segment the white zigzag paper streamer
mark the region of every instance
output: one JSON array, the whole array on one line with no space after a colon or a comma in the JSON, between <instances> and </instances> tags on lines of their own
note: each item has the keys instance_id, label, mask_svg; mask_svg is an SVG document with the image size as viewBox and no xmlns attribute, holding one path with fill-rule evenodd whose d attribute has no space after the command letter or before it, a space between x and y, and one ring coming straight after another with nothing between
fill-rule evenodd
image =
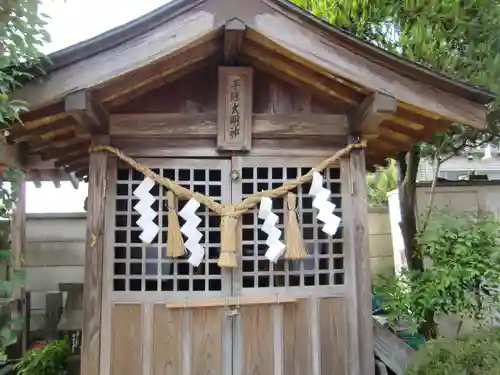
<instances>
[{"instance_id":1,"label":"white zigzag paper streamer","mask_svg":"<svg viewBox=\"0 0 500 375\"><path fill-rule=\"evenodd\" d=\"M143 230L139 237L144 243L150 244L158 233L159 227L154 222L154 220L158 214L150 207L156 200L154 196L150 192L150 191L156 183L151 178L146 177L136 189L134 190L133 195L139 199L139 202L133 208L141 215L135 223Z\"/></svg>"},{"instance_id":2,"label":"white zigzag paper streamer","mask_svg":"<svg viewBox=\"0 0 500 375\"><path fill-rule=\"evenodd\" d=\"M266 242L268 249L265 255L271 262L275 263L283 253L285 249L284 243L280 241L282 231L276 227L279 219L277 215L272 212L272 200L267 197L262 197L260 204L258 218L265 221L260 229L268 235Z\"/></svg>"},{"instance_id":3,"label":"white zigzag paper streamer","mask_svg":"<svg viewBox=\"0 0 500 375\"><path fill-rule=\"evenodd\" d=\"M312 205L319 210L317 217L317 219L324 223L322 231L330 236L334 236L337 231L341 221L340 218L333 214L336 205L329 201L329 199L331 192L327 189L323 187L323 177L320 173L315 171L313 174L313 178L309 194L315 197Z\"/></svg>"},{"instance_id":4,"label":"white zigzag paper streamer","mask_svg":"<svg viewBox=\"0 0 500 375\"><path fill-rule=\"evenodd\" d=\"M195 267L198 267L202 260L205 254L204 248L200 245L200 241L203 235L197 228L202 220L196 213L197 209L200 207L200 203L194 199L190 199L179 213L179 215L185 220L185 224L181 227L181 231L187 238L187 239L184 245L187 250L191 253L188 262Z\"/></svg>"}]
</instances>

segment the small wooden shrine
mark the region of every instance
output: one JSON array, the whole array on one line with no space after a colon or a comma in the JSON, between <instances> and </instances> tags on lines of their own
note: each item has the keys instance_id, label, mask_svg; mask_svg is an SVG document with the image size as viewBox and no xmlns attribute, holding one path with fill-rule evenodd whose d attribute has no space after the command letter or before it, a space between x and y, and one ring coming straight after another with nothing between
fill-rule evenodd
<instances>
[{"instance_id":1,"label":"small wooden shrine","mask_svg":"<svg viewBox=\"0 0 500 375\"><path fill-rule=\"evenodd\" d=\"M330 26L285 0L177 0L135 21L52 55L48 76L17 91L14 97L28 101L31 109L7 136L9 157L28 171L29 179L88 178L89 184L82 360L82 375L204 375L292 375L374 375L365 169L410 148L414 141L428 139L434 132L446 130L454 121L480 128L485 124L485 104L492 100L488 92L449 79L390 54Z\"/></svg>"}]
</instances>

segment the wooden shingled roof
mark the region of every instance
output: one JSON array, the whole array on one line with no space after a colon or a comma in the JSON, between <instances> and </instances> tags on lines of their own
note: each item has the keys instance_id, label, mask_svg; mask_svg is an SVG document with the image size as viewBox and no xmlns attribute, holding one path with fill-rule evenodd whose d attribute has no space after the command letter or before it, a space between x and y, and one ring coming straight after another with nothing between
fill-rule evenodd
<instances>
[{"instance_id":1,"label":"wooden shingled roof","mask_svg":"<svg viewBox=\"0 0 500 375\"><path fill-rule=\"evenodd\" d=\"M14 98L26 100L30 105L30 111L22 116L24 125L14 124L7 140L12 146L11 151L30 172L32 178L46 180L67 179L67 175L82 177L88 173L88 148L92 134L107 134L107 118L114 108L210 63L237 59L258 69L285 79L294 85L303 86L335 102L341 101L347 109L360 112L378 108L383 114L374 133L370 123L364 124L360 131L369 133L368 164L374 164L409 148L414 141L429 139L433 133L447 129L454 121L479 128L484 127L486 114L485 105L493 99L492 94L477 87L458 82L389 53L332 26L285 0L181 0L177 0L125 25L51 55L52 64L43 80L29 83L14 94ZM385 101L387 97L395 99L394 109Z\"/></svg>"}]
</instances>

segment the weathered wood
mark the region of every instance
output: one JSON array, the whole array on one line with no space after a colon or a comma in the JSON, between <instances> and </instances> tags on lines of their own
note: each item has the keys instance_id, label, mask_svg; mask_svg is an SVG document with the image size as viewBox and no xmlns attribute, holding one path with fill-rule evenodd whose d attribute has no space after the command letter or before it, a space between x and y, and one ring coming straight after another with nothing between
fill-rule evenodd
<instances>
[{"instance_id":1,"label":"weathered wood","mask_svg":"<svg viewBox=\"0 0 500 375\"><path fill-rule=\"evenodd\" d=\"M376 375L388 375L388 371L386 365L382 362L378 360L375 361L376 367Z\"/></svg>"},{"instance_id":2,"label":"weathered wood","mask_svg":"<svg viewBox=\"0 0 500 375\"><path fill-rule=\"evenodd\" d=\"M75 124L75 120L70 116L68 114L64 114L64 116L60 116L57 120L35 128L20 127L12 128L9 137L9 141L16 143L31 141L43 135L52 134L50 133L68 132L74 129Z\"/></svg>"},{"instance_id":3,"label":"weathered wood","mask_svg":"<svg viewBox=\"0 0 500 375\"><path fill-rule=\"evenodd\" d=\"M143 341L143 329L141 316L143 307L139 304L125 304L121 305L115 305L112 307L111 330L111 355L109 375L136 374L142 374L142 361L144 360L142 351ZM92 373L84 371L84 357L82 352L82 370L81 375L89 375ZM99 362L98 360L94 367L99 368Z\"/></svg>"},{"instance_id":4,"label":"weathered wood","mask_svg":"<svg viewBox=\"0 0 500 375\"><path fill-rule=\"evenodd\" d=\"M368 227L367 198L366 188L365 155L364 150L357 149L352 151L350 155L350 168L351 198L352 232L353 240L350 250L354 259L357 307L357 316L359 340L358 342L359 352L360 374L365 375L374 375L373 335L372 320L371 316L372 300L370 259L368 239L369 235Z\"/></svg>"},{"instance_id":5,"label":"weathered wood","mask_svg":"<svg viewBox=\"0 0 500 375\"><path fill-rule=\"evenodd\" d=\"M447 119L479 128L484 129L486 121L486 110L484 106L448 92L443 91L404 76L365 58L346 48L329 40L320 32L301 24L297 17L293 20L278 14L257 14L252 30L247 32L247 38L298 61L302 62L316 70L324 70L343 79L363 86L373 91L388 92L403 103L435 113Z\"/></svg>"},{"instance_id":6,"label":"weathered wood","mask_svg":"<svg viewBox=\"0 0 500 375\"><path fill-rule=\"evenodd\" d=\"M344 115L310 114L275 115L271 114L254 114L253 121L252 133L255 138L289 138L310 137L317 137L321 136L330 137L341 137L347 135L347 119Z\"/></svg>"},{"instance_id":7,"label":"weathered wood","mask_svg":"<svg viewBox=\"0 0 500 375\"><path fill-rule=\"evenodd\" d=\"M80 180L76 177L75 172L67 171L65 171L67 175L68 179L73 187L74 189L78 189Z\"/></svg>"},{"instance_id":8,"label":"weathered wood","mask_svg":"<svg viewBox=\"0 0 500 375\"><path fill-rule=\"evenodd\" d=\"M364 100L352 113L350 117L350 129L353 134L369 138L376 138L379 132L379 128L382 122L390 118L397 112L397 100L393 97L384 93L376 92Z\"/></svg>"},{"instance_id":9,"label":"weathered wood","mask_svg":"<svg viewBox=\"0 0 500 375\"><path fill-rule=\"evenodd\" d=\"M140 114L114 114L110 116L110 134L114 136L141 137L139 138L156 137L162 137L169 138L182 136L197 137L215 137L217 134L217 116L214 111L213 113L162 113Z\"/></svg>"},{"instance_id":10,"label":"weathered wood","mask_svg":"<svg viewBox=\"0 0 500 375\"><path fill-rule=\"evenodd\" d=\"M63 147L71 144L79 143L82 139L77 138L75 133L73 129L68 129L68 131L57 135L48 139L43 139L33 140L30 144L29 151L32 153L37 153L59 147Z\"/></svg>"},{"instance_id":11,"label":"weathered wood","mask_svg":"<svg viewBox=\"0 0 500 375\"><path fill-rule=\"evenodd\" d=\"M60 159L65 156L69 154L73 154L81 150L85 150L88 151L90 144L90 139L79 139L78 142L71 142L71 144L58 147L54 147L46 151L41 153L41 160L47 160ZM29 166L41 169L39 165L32 162L27 165Z\"/></svg>"},{"instance_id":12,"label":"weathered wood","mask_svg":"<svg viewBox=\"0 0 500 375\"><path fill-rule=\"evenodd\" d=\"M69 93L82 89L88 89L144 66L172 53L178 53L198 39L212 32L215 25L214 15L205 11L192 10L181 15L175 14L177 17L169 22L165 22L156 28L149 31L147 37L141 35L79 62L53 72L42 84L28 84L14 94L13 99L22 99L29 103L32 108L37 108L47 103L53 102Z\"/></svg>"},{"instance_id":13,"label":"weathered wood","mask_svg":"<svg viewBox=\"0 0 500 375\"><path fill-rule=\"evenodd\" d=\"M220 150L239 151L249 151L251 148L252 136L252 126L253 72L252 68L245 68L219 67L219 74L218 101L218 110L217 145Z\"/></svg>"},{"instance_id":14,"label":"weathered wood","mask_svg":"<svg viewBox=\"0 0 500 375\"><path fill-rule=\"evenodd\" d=\"M401 339L380 324L376 319L372 319L373 329L375 354L380 358L383 363L397 375L403 375L407 366L411 363L415 356L415 351Z\"/></svg>"},{"instance_id":15,"label":"weathered wood","mask_svg":"<svg viewBox=\"0 0 500 375\"><path fill-rule=\"evenodd\" d=\"M65 112L70 114L76 121L79 125L76 129L78 133L102 134L107 132L108 126L108 118L109 116L107 111L98 100L95 95L86 89L82 89L65 96Z\"/></svg>"},{"instance_id":16,"label":"weathered wood","mask_svg":"<svg viewBox=\"0 0 500 375\"><path fill-rule=\"evenodd\" d=\"M362 94L352 89L350 89L335 81L308 68L307 67L285 58L277 53L261 47L255 43L248 42L243 45L242 50L245 54L267 66L280 71L285 75L289 76L307 85L315 88L326 94L349 104L356 104L362 99ZM248 33L251 34L250 30Z\"/></svg>"},{"instance_id":17,"label":"weathered wood","mask_svg":"<svg viewBox=\"0 0 500 375\"><path fill-rule=\"evenodd\" d=\"M36 188L41 188L42 184L42 178L41 174L39 170L31 170L29 174L29 180L31 180L34 184Z\"/></svg>"},{"instance_id":18,"label":"weathered wood","mask_svg":"<svg viewBox=\"0 0 500 375\"><path fill-rule=\"evenodd\" d=\"M217 299L203 300L187 300L167 303L166 307L170 309L198 308L207 307L226 307L237 306L256 305L265 304L263 305L273 304L292 303L297 301L297 298L284 296L277 296L271 297L267 296L257 297L244 296L240 297L230 297Z\"/></svg>"},{"instance_id":19,"label":"weathered wood","mask_svg":"<svg viewBox=\"0 0 500 375\"><path fill-rule=\"evenodd\" d=\"M89 189L87 213L87 231L85 261L84 293L83 306L83 327L81 371L81 375L99 375L100 355L101 316L102 278L102 271L104 244L106 190L108 153L103 152L98 152L90 154L89 173ZM99 136L92 139L92 144L109 144L109 136Z\"/></svg>"},{"instance_id":20,"label":"weathered wood","mask_svg":"<svg viewBox=\"0 0 500 375\"><path fill-rule=\"evenodd\" d=\"M116 80L99 90L103 103L110 106L114 106L116 102L122 103L133 98L138 97L136 95L145 93L156 88L161 84L171 81L193 71L192 69L200 66L204 62L209 60L222 49L218 42L213 40L216 33L212 32L200 39L195 41L184 50L171 56L149 65L145 66L138 71L132 72L130 77L122 77Z\"/></svg>"},{"instance_id":21,"label":"weathered wood","mask_svg":"<svg viewBox=\"0 0 500 375\"><path fill-rule=\"evenodd\" d=\"M197 137L201 138L217 136L216 113L155 113L153 114L115 114L110 116L110 134L114 136L141 138L157 137L166 138ZM252 122L252 133L255 138L291 138L315 136L346 136L348 132L347 127L347 117L343 115L315 114L254 114Z\"/></svg>"},{"instance_id":22,"label":"weathered wood","mask_svg":"<svg viewBox=\"0 0 500 375\"><path fill-rule=\"evenodd\" d=\"M19 145L8 145L3 139L0 143L0 165L11 167L18 167L16 168L22 167L22 158L21 151Z\"/></svg>"},{"instance_id":23,"label":"weathered wood","mask_svg":"<svg viewBox=\"0 0 500 375\"><path fill-rule=\"evenodd\" d=\"M226 22L224 34L224 58L226 65L234 65L236 57L240 53L243 43L245 34L246 26L244 22L237 18L232 18Z\"/></svg>"},{"instance_id":24,"label":"weathered wood","mask_svg":"<svg viewBox=\"0 0 500 375\"><path fill-rule=\"evenodd\" d=\"M62 293L58 292L51 292L46 294L45 309L45 337L47 341L57 340L58 336L58 324L60 320L62 314L63 304L63 297Z\"/></svg>"},{"instance_id":25,"label":"weathered wood","mask_svg":"<svg viewBox=\"0 0 500 375\"><path fill-rule=\"evenodd\" d=\"M58 159L54 162L55 167L59 168L64 167L69 164L77 162L83 160L87 161L89 157L88 154L88 149L84 149L82 150L78 150Z\"/></svg>"}]
</instances>

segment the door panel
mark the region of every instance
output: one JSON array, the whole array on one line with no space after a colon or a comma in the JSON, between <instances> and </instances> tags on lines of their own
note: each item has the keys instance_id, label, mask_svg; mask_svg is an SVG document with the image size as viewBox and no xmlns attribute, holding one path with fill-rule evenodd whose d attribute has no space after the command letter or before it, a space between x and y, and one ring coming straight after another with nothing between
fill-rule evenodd
<instances>
[{"instance_id":1,"label":"door panel","mask_svg":"<svg viewBox=\"0 0 500 375\"><path fill-rule=\"evenodd\" d=\"M139 238L140 230L134 223L140 217L132 210L137 201L132 193L143 179L141 174L124 167L119 167L109 196L114 197L109 212L115 217L110 228L106 227L108 248L104 255L104 276L101 349L101 374L119 375L130 372L145 375L202 375L211 374L234 375L330 374L333 367L338 375L345 375L346 357L344 252L342 230L332 239L322 233L306 185L297 189L299 221L309 254L307 259L299 261L281 260L272 265L265 257L265 234L261 232L256 210L242 216L242 251L239 267L234 270L220 269L217 264L220 248L220 218L202 206L197 212L203 220L199 227L207 254L201 266L193 269L187 262L187 257L173 260L166 256L167 229L168 225L165 191L157 186L151 192L157 199L153 207L158 213L157 223L163 231L151 245L143 245ZM225 203L236 203L257 191L280 186L283 182L305 172L319 161L315 159L293 159L236 157L231 160L150 159L141 161L161 175L172 179L186 187ZM331 200L337 205L336 214L342 216L340 173L338 167L333 167L325 173L328 188L332 191ZM234 306L228 316L227 297L259 299L259 304ZM280 216L279 228L284 229L285 210L282 199L274 199L274 212ZM220 301L211 307L188 307L204 300ZM240 179L230 181L231 169L239 170ZM283 303L278 301L281 296L294 297L297 301Z\"/></svg>"},{"instance_id":2,"label":"door panel","mask_svg":"<svg viewBox=\"0 0 500 375\"><path fill-rule=\"evenodd\" d=\"M342 224L333 239L321 231L322 224L316 218L317 210L312 207L313 198L308 193L310 185L306 184L296 188L298 217L308 255L305 259L297 261L281 259L274 265L265 258L267 236L260 229L262 223L258 218L258 208L242 216L242 251L240 267L233 271L233 294L241 296L277 296L274 303L265 302L255 306L241 306L239 313L234 319L234 375L272 374L277 375L330 374L334 368L337 375L346 375L345 312L343 308L345 300L345 282L343 232ZM306 173L321 160L314 158L303 158L297 159L240 157L233 159L233 167L239 171L240 178L233 182L232 195L233 202L239 202L255 192L279 187L285 182ZM331 190L330 200L336 205L335 215L342 217L341 184L340 167L335 165L325 171L325 187ZM273 202L273 212L279 216L278 228L283 230L287 213L283 198L275 198ZM279 296L296 297L298 301L291 303L279 303Z\"/></svg>"},{"instance_id":3,"label":"door panel","mask_svg":"<svg viewBox=\"0 0 500 375\"><path fill-rule=\"evenodd\" d=\"M120 375L127 373L150 375L204 375L209 373L231 375L232 361L231 351L232 345L232 321L226 317L224 307L209 307L170 309L166 307L166 303L204 300L231 296L232 275L229 270L221 269L217 264L220 251L220 218L202 205L197 212L202 221L198 228L204 234L201 243L206 248L206 257L198 268L193 268L187 261L187 256L176 259L168 258L166 251L168 220L168 210L166 206L166 191L157 185L150 191L156 200L152 207L158 214L155 221L162 230L150 246L143 244L139 238L141 231L135 223L140 216L132 209L138 201L132 193L143 179L143 175L125 166L119 166L112 192L114 219L105 259L103 306L103 325L101 367L103 374ZM196 192L207 194L221 203L229 203L231 198L230 160L144 159L140 161L162 176L167 177ZM180 200L178 210L187 202ZM182 227L184 219L179 218Z\"/></svg>"}]
</instances>

